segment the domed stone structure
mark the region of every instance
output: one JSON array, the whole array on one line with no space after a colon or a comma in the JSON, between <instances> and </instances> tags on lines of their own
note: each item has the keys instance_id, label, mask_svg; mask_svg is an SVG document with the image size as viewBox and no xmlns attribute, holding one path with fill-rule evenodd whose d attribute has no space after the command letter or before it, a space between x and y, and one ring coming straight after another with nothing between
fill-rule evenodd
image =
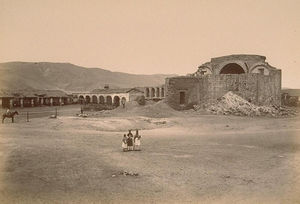
<instances>
[{"instance_id":1,"label":"domed stone structure","mask_svg":"<svg viewBox=\"0 0 300 204\"><path fill-rule=\"evenodd\" d=\"M231 91L239 95L245 99L257 105L281 105L281 70L271 66L265 61L267 57L256 55L246 55L232 55L212 58L210 62L207 62L199 66L196 72L188 76L183 76L168 78L166 80L166 99L169 105L176 109L185 109L189 108L194 104L200 105L216 101L218 98Z\"/></svg>"},{"instance_id":2,"label":"domed stone structure","mask_svg":"<svg viewBox=\"0 0 300 204\"><path fill-rule=\"evenodd\" d=\"M212 58L211 61L203 64L198 67L198 71L194 74L196 75L215 74L234 74L255 73L261 73L265 75L269 75L270 70L276 70L276 68L271 66L266 62L265 63L266 58L265 56L253 55L230 55L228 56L219 57L215 58Z\"/></svg>"}]
</instances>

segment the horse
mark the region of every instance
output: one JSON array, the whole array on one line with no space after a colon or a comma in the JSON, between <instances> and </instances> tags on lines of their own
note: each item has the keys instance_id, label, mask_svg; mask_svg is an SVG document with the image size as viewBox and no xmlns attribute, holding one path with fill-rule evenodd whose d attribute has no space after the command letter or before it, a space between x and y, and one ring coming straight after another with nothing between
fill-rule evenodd
<instances>
[{"instance_id":1,"label":"horse","mask_svg":"<svg viewBox=\"0 0 300 204\"><path fill-rule=\"evenodd\" d=\"M14 119L15 115L16 115L20 114L16 111L12 112L4 113L2 116L2 123L4 123L4 119L7 118L12 118L12 123L14 123Z\"/></svg>"}]
</instances>

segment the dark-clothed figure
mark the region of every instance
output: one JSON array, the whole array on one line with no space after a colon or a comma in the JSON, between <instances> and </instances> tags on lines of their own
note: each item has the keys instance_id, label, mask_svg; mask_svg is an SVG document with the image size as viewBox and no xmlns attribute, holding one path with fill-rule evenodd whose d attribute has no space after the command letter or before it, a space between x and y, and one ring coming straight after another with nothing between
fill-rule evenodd
<instances>
[{"instance_id":1,"label":"dark-clothed figure","mask_svg":"<svg viewBox=\"0 0 300 204\"><path fill-rule=\"evenodd\" d=\"M125 108L125 101L127 101L123 98L122 97L121 103L123 108Z\"/></svg>"},{"instance_id":2,"label":"dark-clothed figure","mask_svg":"<svg viewBox=\"0 0 300 204\"><path fill-rule=\"evenodd\" d=\"M132 151L133 149L133 137L131 133L131 135L128 133L127 141L128 151Z\"/></svg>"},{"instance_id":3,"label":"dark-clothed figure","mask_svg":"<svg viewBox=\"0 0 300 204\"><path fill-rule=\"evenodd\" d=\"M122 140L122 147L124 152L128 150L127 139L127 137L125 133Z\"/></svg>"},{"instance_id":4,"label":"dark-clothed figure","mask_svg":"<svg viewBox=\"0 0 300 204\"><path fill-rule=\"evenodd\" d=\"M126 135L129 137L133 137L133 133L132 135L131 130L128 131L130 132Z\"/></svg>"}]
</instances>

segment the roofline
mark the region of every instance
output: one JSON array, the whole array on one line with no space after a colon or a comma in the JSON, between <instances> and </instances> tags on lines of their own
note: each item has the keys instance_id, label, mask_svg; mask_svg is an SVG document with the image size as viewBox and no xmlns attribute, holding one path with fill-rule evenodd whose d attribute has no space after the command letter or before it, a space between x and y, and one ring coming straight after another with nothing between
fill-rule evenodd
<instances>
[{"instance_id":1,"label":"roofline","mask_svg":"<svg viewBox=\"0 0 300 204\"><path fill-rule=\"evenodd\" d=\"M210 59L212 60L221 58L232 57L239 57L237 56L245 57L249 56L250 57L259 57L264 59L265 61L266 57L267 56L252 54L230 54L232 55L227 55L216 57Z\"/></svg>"}]
</instances>

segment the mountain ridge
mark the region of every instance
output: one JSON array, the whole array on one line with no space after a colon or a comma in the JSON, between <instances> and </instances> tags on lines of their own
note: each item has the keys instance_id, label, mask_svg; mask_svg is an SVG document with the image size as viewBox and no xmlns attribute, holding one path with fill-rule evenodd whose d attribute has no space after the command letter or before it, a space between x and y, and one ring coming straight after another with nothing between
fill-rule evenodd
<instances>
[{"instance_id":1,"label":"mountain ridge","mask_svg":"<svg viewBox=\"0 0 300 204\"><path fill-rule=\"evenodd\" d=\"M136 74L132 74L121 72L115 72L97 67L88 68L76 65L66 62L29 62L14 61L10 62L0 63L0 88L12 90L20 89L61 90L69 92L72 91L90 91L97 88L103 88L105 84L109 84L113 88L143 87L144 86L156 86L164 84L165 78L175 76L174 74L156 74L150 75Z\"/></svg>"}]
</instances>

